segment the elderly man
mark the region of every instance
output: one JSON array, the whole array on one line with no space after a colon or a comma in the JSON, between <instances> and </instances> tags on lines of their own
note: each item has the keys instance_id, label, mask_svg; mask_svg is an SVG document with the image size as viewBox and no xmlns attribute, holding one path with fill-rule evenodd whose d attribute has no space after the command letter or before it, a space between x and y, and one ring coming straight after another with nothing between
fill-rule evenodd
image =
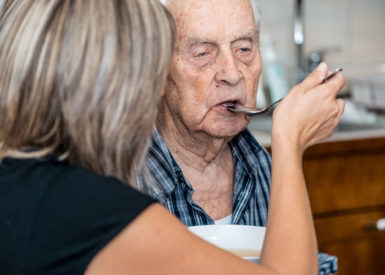
<instances>
[{"instance_id":1,"label":"elderly man","mask_svg":"<svg viewBox=\"0 0 385 275\"><path fill-rule=\"evenodd\" d=\"M147 162L157 183L150 191L142 184L142 179L138 176L138 185L140 189L156 198L188 226L211 224L240 224L265 226L269 199L271 159L268 153L257 142L246 128L250 120L246 115L230 113L223 104L230 102L243 106L255 106L257 88L261 70L262 62L259 50L259 15L253 2L248 0L170 0L165 3L176 21L177 33L175 51L164 94L156 131L150 147ZM332 273L336 272L336 259L320 253L320 274Z\"/></svg>"}]
</instances>

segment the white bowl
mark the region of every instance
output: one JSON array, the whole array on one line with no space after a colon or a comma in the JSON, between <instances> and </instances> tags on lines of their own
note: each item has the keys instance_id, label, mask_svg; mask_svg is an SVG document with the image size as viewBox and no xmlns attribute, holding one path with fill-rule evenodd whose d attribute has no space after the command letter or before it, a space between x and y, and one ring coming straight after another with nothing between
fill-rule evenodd
<instances>
[{"instance_id":1,"label":"white bowl","mask_svg":"<svg viewBox=\"0 0 385 275\"><path fill-rule=\"evenodd\" d=\"M263 242L265 234L265 227L238 225L205 225L203 226L193 226L189 227L189 230L201 238L221 248L229 251L245 259L251 260L258 263L259 258L259 254L262 249Z\"/></svg>"}]
</instances>

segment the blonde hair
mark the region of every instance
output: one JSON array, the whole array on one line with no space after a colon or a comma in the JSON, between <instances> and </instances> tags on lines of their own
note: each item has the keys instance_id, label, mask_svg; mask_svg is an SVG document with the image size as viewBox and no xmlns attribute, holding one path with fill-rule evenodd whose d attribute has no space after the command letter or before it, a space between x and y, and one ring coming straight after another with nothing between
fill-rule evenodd
<instances>
[{"instance_id":1,"label":"blonde hair","mask_svg":"<svg viewBox=\"0 0 385 275\"><path fill-rule=\"evenodd\" d=\"M156 0L13 0L4 2L0 17L0 160L6 157L41 157L52 155L58 158L67 158L71 164L77 164L103 175L110 175L132 184L135 176L135 162L143 165L149 136L152 132L160 99L160 91L164 86L171 57L174 37L174 24L167 10Z\"/></svg>"}]
</instances>

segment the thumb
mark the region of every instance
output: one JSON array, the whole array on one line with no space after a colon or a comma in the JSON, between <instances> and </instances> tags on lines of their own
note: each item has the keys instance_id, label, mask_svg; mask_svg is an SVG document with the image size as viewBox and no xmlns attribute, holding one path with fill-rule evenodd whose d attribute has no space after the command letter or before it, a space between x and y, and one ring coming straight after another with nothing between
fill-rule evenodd
<instances>
[{"instance_id":1,"label":"thumb","mask_svg":"<svg viewBox=\"0 0 385 275\"><path fill-rule=\"evenodd\" d=\"M328 67L326 63L325 62L321 62L314 71L307 76L300 84L301 87L306 91L315 87L321 84L321 83L327 75L328 73Z\"/></svg>"}]
</instances>

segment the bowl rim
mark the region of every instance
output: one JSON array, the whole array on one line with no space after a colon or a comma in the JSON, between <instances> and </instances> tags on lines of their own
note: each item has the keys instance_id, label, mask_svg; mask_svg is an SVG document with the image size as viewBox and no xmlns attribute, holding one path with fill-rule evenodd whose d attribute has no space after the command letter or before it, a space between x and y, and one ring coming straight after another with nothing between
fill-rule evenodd
<instances>
[{"instance_id":1,"label":"bowl rim","mask_svg":"<svg viewBox=\"0 0 385 275\"><path fill-rule=\"evenodd\" d=\"M261 251L263 246L264 239L265 237L266 227L250 225L246 225L226 224L227 225L220 224L218 225L214 224L206 225L188 226L189 231L193 233L202 239L220 248L225 250L238 249L248 249L250 248L232 247L226 247L226 245L221 245L215 242L219 241L216 237L210 238L209 234L213 235L217 232L223 232L226 228L231 229L230 234L236 233L234 234L244 231L244 233L248 232L249 234L252 233L257 234L258 238L257 237L256 242L260 248L255 250ZM255 261L259 260L259 256L255 257L241 257L244 259ZM203 236L199 234L206 234Z\"/></svg>"}]
</instances>

